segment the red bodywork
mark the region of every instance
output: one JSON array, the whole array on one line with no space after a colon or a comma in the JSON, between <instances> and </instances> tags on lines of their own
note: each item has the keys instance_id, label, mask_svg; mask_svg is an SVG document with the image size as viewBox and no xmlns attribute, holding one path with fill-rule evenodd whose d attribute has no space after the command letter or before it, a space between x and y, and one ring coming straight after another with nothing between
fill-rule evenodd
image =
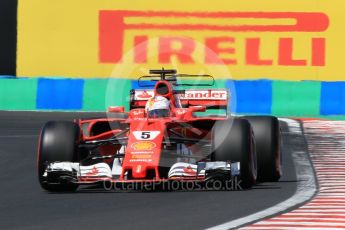
<instances>
[{"instance_id":1,"label":"red bodywork","mask_svg":"<svg viewBox=\"0 0 345 230\"><path fill-rule=\"evenodd\" d=\"M216 120L223 120L227 118L226 116L220 117L195 117L194 112L203 112L210 107L226 107L228 103L228 94L227 90L217 90L213 89L199 90L192 90L186 91L184 95L179 97L173 94L173 90L169 82L160 81L155 85L162 84L166 84L169 88L169 92L163 96L170 100L171 107L170 116L162 118L149 118L144 108L147 100L149 99L148 95L152 95L152 90L139 90L140 95L135 96L131 103L132 108L129 112L125 112L126 118L107 118L84 120L78 121L82 131L81 142L101 140L116 136L126 139L126 146L122 164L122 172L119 178L113 178L111 182L161 181L170 180L160 175L160 165L162 153L166 147L166 142L172 134L185 138L208 141L211 142L211 134L210 130ZM115 155L123 145L106 144L99 147L99 153L104 156ZM93 182L103 180L105 178L89 177L86 176L78 178L80 182ZM107 130L94 133L95 127L99 126L109 123L111 128ZM115 114L119 111L123 112L123 107L110 107L108 115ZM186 144L194 154L198 154L198 145L190 144ZM109 163L114 159L104 159L105 162ZM205 159L205 156L200 155L199 159ZM184 180L187 178L175 178L174 179ZM194 180L200 180L204 178L194 178ZM157 94L155 87L153 94ZM117 127L112 127L113 122ZM130 177L126 176L130 173Z\"/></svg>"}]
</instances>

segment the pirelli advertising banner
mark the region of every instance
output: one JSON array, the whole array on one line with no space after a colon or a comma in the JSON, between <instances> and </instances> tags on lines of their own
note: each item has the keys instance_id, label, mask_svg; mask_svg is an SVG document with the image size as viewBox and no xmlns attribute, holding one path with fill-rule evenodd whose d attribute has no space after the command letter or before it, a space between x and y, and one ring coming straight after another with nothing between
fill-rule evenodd
<instances>
[{"instance_id":1,"label":"pirelli advertising banner","mask_svg":"<svg viewBox=\"0 0 345 230\"><path fill-rule=\"evenodd\" d=\"M344 15L345 1L341 0L324 1L302 0L235 1L231 0L195 1L158 1L148 0L144 1L70 0L49 1L43 0L19 0L18 12L17 75L25 77L38 76L83 77L101 78L112 77L136 77L147 73L148 69L157 68L177 68L180 73L219 73L216 78L251 79L313 80L328 81L344 80L345 76L343 72L345 48L345 24ZM220 68L227 70L216 72Z\"/></svg>"}]
</instances>

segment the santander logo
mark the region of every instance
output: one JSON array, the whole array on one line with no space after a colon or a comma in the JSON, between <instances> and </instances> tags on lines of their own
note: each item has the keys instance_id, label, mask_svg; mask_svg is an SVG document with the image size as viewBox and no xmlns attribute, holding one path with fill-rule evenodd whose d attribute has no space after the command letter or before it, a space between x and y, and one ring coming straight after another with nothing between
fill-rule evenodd
<instances>
[{"instance_id":1,"label":"santander logo","mask_svg":"<svg viewBox=\"0 0 345 230\"><path fill-rule=\"evenodd\" d=\"M207 89L203 90L201 89L199 90L185 90L185 94L180 94L180 99L183 100L227 100L228 96L228 94L227 90L211 89ZM135 100L146 100L153 96L154 93L153 90L143 90L145 91L140 90L136 90L135 93Z\"/></svg>"},{"instance_id":2,"label":"santander logo","mask_svg":"<svg viewBox=\"0 0 345 230\"><path fill-rule=\"evenodd\" d=\"M154 91L152 90L135 90L135 100L148 100L150 98L154 96Z\"/></svg>"},{"instance_id":3,"label":"santander logo","mask_svg":"<svg viewBox=\"0 0 345 230\"><path fill-rule=\"evenodd\" d=\"M86 176L95 176L99 173L98 169L94 166L91 171L86 174Z\"/></svg>"},{"instance_id":4,"label":"santander logo","mask_svg":"<svg viewBox=\"0 0 345 230\"><path fill-rule=\"evenodd\" d=\"M189 167L184 168L183 171L183 172L192 176L195 176L197 172L195 171L197 170L195 170L189 166Z\"/></svg>"},{"instance_id":5,"label":"santander logo","mask_svg":"<svg viewBox=\"0 0 345 230\"><path fill-rule=\"evenodd\" d=\"M187 91L186 90L185 94L180 97L183 100L206 100L226 100L227 98L227 91L225 90L200 90L196 91L191 90Z\"/></svg>"},{"instance_id":6,"label":"santander logo","mask_svg":"<svg viewBox=\"0 0 345 230\"><path fill-rule=\"evenodd\" d=\"M152 95L148 94L146 90L141 93L142 94L137 95L137 97L147 99L152 97Z\"/></svg>"}]
</instances>

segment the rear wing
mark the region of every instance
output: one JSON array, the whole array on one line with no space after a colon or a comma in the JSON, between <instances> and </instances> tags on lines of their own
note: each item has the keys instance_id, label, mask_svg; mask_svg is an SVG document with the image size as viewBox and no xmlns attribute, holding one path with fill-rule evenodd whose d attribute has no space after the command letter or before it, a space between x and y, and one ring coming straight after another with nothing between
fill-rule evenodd
<instances>
[{"instance_id":1,"label":"rear wing","mask_svg":"<svg viewBox=\"0 0 345 230\"><path fill-rule=\"evenodd\" d=\"M180 100L182 107L197 106L206 106L206 109L222 109L227 110L229 99L230 101L230 92L226 89L189 89L185 90L178 90L175 94ZM148 99L154 96L154 89L132 89L130 93L130 109L141 108L145 108L146 103Z\"/></svg>"}]
</instances>

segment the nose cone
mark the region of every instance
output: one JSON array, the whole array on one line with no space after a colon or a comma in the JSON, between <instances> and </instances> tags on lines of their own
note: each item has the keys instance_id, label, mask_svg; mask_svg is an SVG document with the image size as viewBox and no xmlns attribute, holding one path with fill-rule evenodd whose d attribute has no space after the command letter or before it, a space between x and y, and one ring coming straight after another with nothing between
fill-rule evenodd
<instances>
[{"instance_id":1,"label":"nose cone","mask_svg":"<svg viewBox=\"0 0 345 230\"><path fill-rule=\"evenodd\" d=\"M133 168L132 175L134 178L138 178L140 179L145 178L147 173L145 172L147 171L145 166L144 166L140 164L139 164L134 167Z\"/></svg>"},{"instance_id":2,"label":"nose cone","mask_svg":"<svg viewBox=\"0 0 345 230\"><path fill-rule=\"evenodd\" d=\"M166 129L166 121L147 122L146 120L133 120L131 123L127 146L124 159L122 166L122 171L121 178L125 178L124 177L126 173L131 173L132 179L142 179L155 177L159 177L158 173L158 169L161 155L162 143L164 137L164 133ZM154 175L152 175L154 171Z\"/></svg>"}]
</instances>

